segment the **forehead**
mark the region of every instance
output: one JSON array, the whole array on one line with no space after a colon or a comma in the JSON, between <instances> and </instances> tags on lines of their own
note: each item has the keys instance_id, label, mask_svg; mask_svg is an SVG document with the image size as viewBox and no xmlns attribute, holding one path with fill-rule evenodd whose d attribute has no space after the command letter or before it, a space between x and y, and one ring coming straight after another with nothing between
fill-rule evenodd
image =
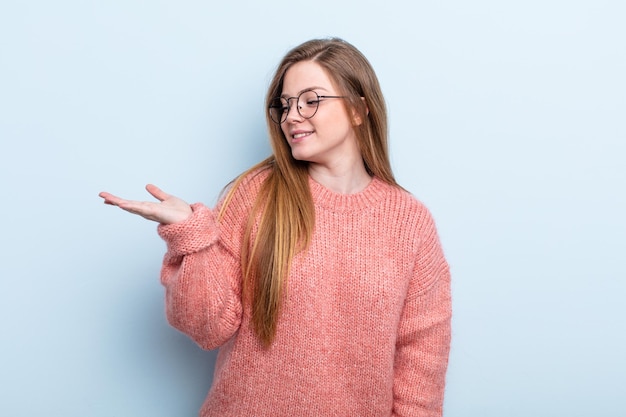
<instances>
[{"instance_id":1,"label":"forehead","mask_svg":"<svg viewBox=\"0 0 626 417\"><path fill-rule=\"evenodd\" d=\"M293 65L287 70L283 79L283 86L282 93L293 96L306 89L313 88L323 90L327 92L335 92L334 84L324 69L318 63L311 61L302 61Z\"/></svg>"}]
</instances>

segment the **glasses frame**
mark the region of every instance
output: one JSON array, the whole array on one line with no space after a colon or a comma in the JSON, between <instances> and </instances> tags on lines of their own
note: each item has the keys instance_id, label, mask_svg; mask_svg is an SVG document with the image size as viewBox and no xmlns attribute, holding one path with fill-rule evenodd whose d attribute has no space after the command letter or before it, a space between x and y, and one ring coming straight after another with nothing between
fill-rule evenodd
<instances>
[{"instance_id":1,"label":"glasses frame","mask_svg":"<svg viewBox=\"0 0 626 417\"><path fill-rule=\"evenodd\" d=\"M275 123L280 125L286 121L289 113L291 109L291 100L296 99L296 103L298 103L302 95L308 93L313 93L317 96L316 103L316 107L314 112L309 116L304 116L301 112L301 106L296 104L296 109L298 113L302 118L306 120L310 119L316 115L319 108L320 101L325 99L342 98L347 98L347 96L323 95L319 95L315 90L309 89L301 92L295 97L277 97L271 100L273 101L278 100L285 100L287 103L287 109L283 112L279 122L275 119L272 113L277 107L272 105L268 106L268 112L271 120Z\"/></svg>"}]
</instances>

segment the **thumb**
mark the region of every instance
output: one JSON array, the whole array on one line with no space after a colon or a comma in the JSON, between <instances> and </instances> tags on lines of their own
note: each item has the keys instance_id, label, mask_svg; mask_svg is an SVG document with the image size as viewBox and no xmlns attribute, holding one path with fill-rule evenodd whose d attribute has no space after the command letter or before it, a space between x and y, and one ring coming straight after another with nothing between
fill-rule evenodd
<instances>
[{"instance_id":1,"label":"thumb","mask_svg":"<svg viewBox=\"0 0 626 417\"><path fill-rule=\"evenodd\" d=\"M148 192L158 200L163 201L171 197L170 195L166 193L156 186L152 184L149 184L145 187Z\"/></svg>"}]
</instances>

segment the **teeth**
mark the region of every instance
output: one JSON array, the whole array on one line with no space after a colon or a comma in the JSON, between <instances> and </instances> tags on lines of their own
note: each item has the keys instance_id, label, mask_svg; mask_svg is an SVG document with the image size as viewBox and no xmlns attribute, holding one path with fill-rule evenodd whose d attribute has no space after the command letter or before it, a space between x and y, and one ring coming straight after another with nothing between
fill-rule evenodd
<instances>
[{"instance_id":1,"label":"teeth","mask_svg":"<svg viewBox=\"0 0 626 417\"><path fill-rule=\"evenodd\" d=\"M307 133L300 133L293 135L293 138L296 139L303 137L309 134Z\"/></svg>"}]
</instances>

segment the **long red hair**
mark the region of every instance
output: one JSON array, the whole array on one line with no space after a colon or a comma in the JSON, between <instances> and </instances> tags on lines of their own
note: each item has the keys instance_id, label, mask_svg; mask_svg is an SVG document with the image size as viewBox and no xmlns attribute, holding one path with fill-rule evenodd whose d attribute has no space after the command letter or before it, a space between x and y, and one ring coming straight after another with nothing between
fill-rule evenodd
<instances>
[{"instance_id":1,"label":"long red hair","mask_svg":"<svg viewBox=\"0 0 626 417\"><path fill-rule=\"evenodd\" d=\"M269 346L274 340L291 263L295 254L307 248L314 230L315 212L308 184L308 164L293 158L290 147L279 125L273 122L266 112L266 118L273 155L241 174L234 182L226 196L222 211L226 209L233 193L247 175L267 168L269 173L260 190L248 219L248 224L243 239L241 254L244 299L251 307L251 319L254 330L264 345ZM397 185L391 170L388 148L386 107L380 86L372 66L362 53L346 41L336 38L310 40L290 50L280 63L269 86L266 98L266 109L271 100L281 95L285 73L294 64L303 61L313 61L320 65L327 73L338 89L340 94L347 97L343 102L349 112L354 111L364 121L354 128L367 173L390 184ZM259 221L257 234L252 238L253 223Z\"/></svg>"}]
</instances>

